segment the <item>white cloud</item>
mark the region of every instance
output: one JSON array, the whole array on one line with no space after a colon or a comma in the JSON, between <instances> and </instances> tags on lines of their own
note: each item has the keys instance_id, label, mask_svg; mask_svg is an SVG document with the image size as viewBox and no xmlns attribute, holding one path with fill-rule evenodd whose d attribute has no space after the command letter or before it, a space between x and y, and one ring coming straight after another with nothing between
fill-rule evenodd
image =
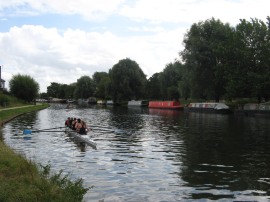
<instances>
[{"instance_id":1,"label":"white cloud","mask_svg":"<svg viewBox=\"0 0 270 202\"><path fill-rule=\"evenodd\" d=\"M124 0L75 0L77 1L71 0L37 0L10 0L8 1L4 0L0 0L0 9L8 8L13 11L8 15L17 15L21 16L24 15L28 15L53 14L70 15L77 14L82 16L88 20L99 19L103 19L108 16L112 13L115 12Z\"/></svg>"},{"instance_id":2,"label":"white cloud","mask_svg":"<svg viewBox=\"0 0 270 202\"><path fill-rule=\"evenodd\" d=\"M8 32L0 32L0 61L4 66L2 77L8 81L12 75L20 73L30 75L40 83L42 92L46 91L46 87L52 82L67 83L75 82L80 76L87 75L91 76L96 71L107 71L120 60L128 57L137 62L145 73L150 76L154 73L162 71L167 63L171 62L178 57L178 52L183 49L182 44L184 34L192 24L211 18L219 19L224 23L228 22L233 26L239 23L239 19L257 18L263 20L267 17L270 4L269 0L259 0L255 1L247 0L140 0L133 1L123 0L57 0L8 0L0 0L0 7L2 23L9 22L9 15L22 15L26 16L52 14L70 15L74 14L96 22L103 20L111 24L110 17L124 18L122 27L133 35L120 36L108 28L106 24L94 24L96 32L79 29L63 29L32 25L28 22L25 22L30 25L12 26Z\"/></svg>"},{"instance_id":3,"label":"white cloud","mask_svg":"<svg viewBox=\"0 0 270 202\"><path fill-rule=\"evenodd\" d=\"M123 15L138 21L149 21L153 23L186 23L190 25L213 17L222 20L224 23L229 22L233 25L239 23L239 19L242 18L248 19L253 18L265 19L269 13L270 1L266 0L259 0L255 1L251 0L240 0L236 1L230 0L165 0L138 0L133 6L127 5L123 7L120 13Z\"/></svg>"},{"instance_id":4,"label":"white cloud","mask_svg":"<svg viewBox=\"0 0 270 202\"><path fill-rule=\"evenodd\" d=\"M119 37L109 32L100 33L94 32L86 32L82 30L75 30L69 29L60 34L58 30L54 28L49 29L42 26L24 25L24 26L11 28L9 32L0 34L0 46L5 48L0 51L1 55L3 56L2 61L5 65L4 71L9 78L5 78L10 80L10 76L18 73L30 75L40 83L42 92L46 91L46 87L52 82L66 83L68 84L76 81L80 76L87 75L92 76L95 71L107 71L121 59L128 58L136 61L147 75L150 76L154 73L162 71L166 64L171 61L176 57L179 50L179 41L175 41L176 36L179 35L180 30L169 32L163 32L153 35L147 36Z\"/></svg>"}]
</instances>

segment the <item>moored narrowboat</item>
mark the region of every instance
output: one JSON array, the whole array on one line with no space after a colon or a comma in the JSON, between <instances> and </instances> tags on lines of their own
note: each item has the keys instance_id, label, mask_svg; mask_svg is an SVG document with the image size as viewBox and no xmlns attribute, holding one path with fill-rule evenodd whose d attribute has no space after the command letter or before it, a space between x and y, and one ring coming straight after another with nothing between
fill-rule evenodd
<instances>
[{"instance_id":1,"label":"moored narrowboat","mask_svg":"<svg viewBox=\"0 0 270 202\"><path fill-rule=\"evenodd\" d=\"M146 100L136 100L138 101L133 100L131 101L129 101L128 104L129 107L147 107L148 105L148 101Z\"/></svg>"},{"instance_id":2,"label":"moored narrowboat","mask_svg":"<svg viewBox=\"0 0 270 202\"><path fill-rule=\"evenodd\" d=\"M181 103L178 101L149 101L148 107L151 108L165 109L169 109L180 110L184 108L183 104L182 106Z\"/></svg>"},{"instance_id":3,"label":"moored narrowboat","mask_svg":"<svg viewBox=\"0 0 270 202\"><path fill-rule=\"evenodd\" d=\"M198 112L215 113L225 113L223 114L229 113L231 112L230 107L223 103L219 103L211 102L209 103L192 103L188 104L185 108L185 111Z\"/></svg>"},{"instance_id":4,"label":"moored narrowboat","mask_svg":"<svg viewBox=\"0 0 270 202\"><path fill-rule=\"evenodd\" d=\"M114 105L114 104L113 100L108 100L106 104L109 105Z\"/></svg>"},{"instance_id":5,"label":"moored narrowboat","mask_svg":"<svg viewBox=\"0 0 270 202\"><path fill-rule=\"evenodd\" d=\"M235 114L244 114L248 116L260 115L263 116L270 116L270 102L265 102L267 103L259 103L261 104L253 103L248 103L244 105L242 109L239 109L235 110Z\"/></svg>"},{"instance_id":6,"label":"moored narrowboat","mask_svg":"<svg viewBox=\"0 0 270 202\"><path fill-rule=\"evenodd\" d=\"M99 105L106 105L107 102L104 100L98 100L97 103Z\"/></svg>"}]
</instances>

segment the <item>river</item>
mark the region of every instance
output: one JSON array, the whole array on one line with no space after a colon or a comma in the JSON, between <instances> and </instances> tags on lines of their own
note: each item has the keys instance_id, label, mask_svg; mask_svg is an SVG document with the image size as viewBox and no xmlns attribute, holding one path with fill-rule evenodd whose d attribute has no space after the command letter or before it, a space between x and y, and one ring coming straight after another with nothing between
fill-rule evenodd
<instances>
[{"instance_id":1,"label":"river","mask_svg":"<svg viewBox=\"0 0 270 202\"><path fill-rule=\"evenodd\" d=\"M84 201L125 202L153 202L196 201L242 201L246 200L261 201L270 201L270 119L265 117L254 117L227 115L195 113L188 113L181 111L140 108L102 107L94 106L86 108L65 109L65 105L52 105L49 109L23 115L6 124L1 130L4 141L17 152L38 163L45 165L50 164L53 171L58 173L61 169L73 179L83 178L85 187L92 187L84 197ZM25 137L22 131L27 128L32 130L59 127L63 126L66 117L75 117L84 119L92 129L88 136L93 138L97 143L97 148L79 146L61 129L57 132L32 133L31 137Z\"/></svg>"}]
</instances>

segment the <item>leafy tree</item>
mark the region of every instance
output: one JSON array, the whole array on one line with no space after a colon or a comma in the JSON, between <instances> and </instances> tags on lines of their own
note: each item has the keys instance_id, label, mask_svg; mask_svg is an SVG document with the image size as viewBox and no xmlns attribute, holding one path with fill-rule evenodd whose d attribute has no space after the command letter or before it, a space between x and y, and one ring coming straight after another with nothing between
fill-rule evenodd
<instances>
[{"instance_id":1,"label":"leafy tree","mask_svg":"<svg viewBox=\"0 0 270 202\"><path fill-rule=\"evenodd\" d=\"M106 72L95 72L93 76L93 81L97 86L99 84L104 77L109 77L108 73Z\"/></svg>"},{"instance_id":2,"label":"leafy tree","mask_svg":"<svg viewBox=\"0 0 270 202\"><path fill-rule=\"evenodd\" d=\"M70 99L74 98L74 94L76 86L76 83L71 83L71 84L64 86L65 96L66 99Z\"/></svg>"},{"instance_id":3,"label":"leafy tree","mask_svg":"<svg viewBox=\"0 0 270 202\"><path fill-rule=\"evenodd\" d=\"M262 21L257 19L253 19L249 22L245 20L240 20L240 23L236 27L236 39L235 43L237 47L235 53L238 57L237 62L233 63L234 70L230 72L229 77L230 79L227 88L229 97L256 97L257 95L259 102L263 96L267 101L270 96L270 65L269 67L270 59L270 39L269 20L268 16L268 24L266 24Z\"/></svg>"},{"instance_id":4,"label":"leafy tree","mask_svg":"<svg viewBox=\"0 0 270 202\"><path fill-rule=\"evenodd\" d=\"M128 58L126 59L121 60L111 68L109 71L109 75L111 82L111 96L115 103L135 99L139 99L144 97L146 82L146 76L136 62Z\"/></svg>"},{"instance_id":5,"label":"leafy tree","mask_svg":"<svg viewBox=\"0 0 270 202\"><path fill-rule=\"evenodd\" d=\"M161 91L163 99L170 99L168 100L174 99L178 99L180 96L178 89L178 83L181 79L180 71L182 64L178 61L173 62L175 63L170 63L166 65L166 66L162 73L161 71L160 77L161 87Z\"/></svg>"},{"instance_id":6,"label":"leafy tree","mask_svg":"<svg viewBox=\"0 0 270 202\"><path fill-rule=\"evenodd\" d=\"M75 92L76 83L70 84L69 85L65 84L61 84L54 82L52 82L50 86L47 87L47 96L50 97L65 99L68 99L73 98L74 90Z\"/></svg>"},{"instance_id":7,"label":"leafy tree","mask_svg":"<svg viewBox=\"0 0 270 202\"><path fill-rule=\"evenodd\" d=\"M93 81L95 84L96 88L95 92L95 96L104 99L108 99L109 97L110 81L109 74L105 72L95 72L93 76Z\"/></svg>"},{"instance_id":8,"label":"leafy tree","mask_svg":"<svg viewBox=\"0 0 270 202\"><path fill-rule=\"evenodd\" d=\"M162 97L161 92L161 90L160 73L156 73L154 74L148 79L147 84L147 89L146 87L147 94L149 99L153 99L157 100L161 98Z\"/></svg>"},{"instance_id":9,"label":"leafy tree","mask_svg":"<svg viewBox=\"0 0 270 202\"><path fill-rule=\"evenodd\" d=\"M60 93L61 84L54 82L52 82L50 86L47 87L47 95L50 97L59 98Z\"/></svg>"},{"instance_id":10,"label":"leafy tree","mask_svg":"<svg viewBox=\"0 0 270 202\"><path fill-rule=\"evenodd\" d=\"M76 99L77 98L83 98L85 99L90 97L93 96L95 88L93 81L89 76L81 76L77 81L74 93Z\"/></svg>"},{"instance_id":11,"label":"leafy tree","mask_svg":"<svg viewBox=\"0 0 270 202\"><path fill-rule=\"evenodd\" d=\"M39 85L34 79L27 75L23 75L19 74L18 75L14 75L10 81L9 86L10 87L10 91L14 96L18 98L26 101L29 102L33 101L38 95L39 89Z\"/></svg>"},{"instance_id":12,"label":"leafy tree","mask_svg":"<svg viewBox=\"0 0 270 202\"><path fill-rule=\"evenodd\" d=\"M186 65L181 65L180 71L181 79L178 83L178 86L179 92L181 96L181 97L185 98L186 101L190 96L191 80L190 71L188 71L188 66Z\"/></svg>"},{"instance_id":13,"label":"leafy tree","mask_svg":"<svg viewBox=\"0 0 270 202\"><path fill-rule=\"evenodd\" d=\"M191 96L195 98L213 99L214 98L217 102L225 93L225 86L226 82L225 73L227 67L228 67L227 63L228 59L227 56L230 50L229 47L231 40L233 29L227 24L223 24L220 20L216 20L213 18L207 21L193 24L184 39L185 49L180 53L187 66L189 67L191 83L190 87L191 91Z\"/></svg>"}]
</instances>

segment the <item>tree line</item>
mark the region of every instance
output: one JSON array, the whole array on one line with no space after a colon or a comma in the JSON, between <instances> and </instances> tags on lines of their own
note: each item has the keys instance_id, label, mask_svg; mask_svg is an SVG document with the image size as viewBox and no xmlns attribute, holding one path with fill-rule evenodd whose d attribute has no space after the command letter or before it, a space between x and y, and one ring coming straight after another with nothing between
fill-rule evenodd
<instances>
[{"instance_id":1,"label":"tree line","mask_svg":"<svg viewBox=\"0 0 270 202\"><path fill-rule=\"evenodd\" d=\"M156 100L190 99L211 100L219 101L221 99L231 100L235 98L257 98L260 103L263 100L268 101L270 96L270 19L268 16L265 22L256 18L249 21L241 19L239 24L234 27L213 18L193 24L185 35L183 40L184 48L179 54L179 58L172 62L167 64L162 72L155 73L148 79L136 61L127 58L121 60L116 64L107 72L95 72L92 77L85 75L78 79L77 82L67 85L53 82L47 88L47 93L42 93L40 97L54 97L66 99L96 97L100 99L109 99L118 102L143 99Z\"/></svg>"}]
</instances>

